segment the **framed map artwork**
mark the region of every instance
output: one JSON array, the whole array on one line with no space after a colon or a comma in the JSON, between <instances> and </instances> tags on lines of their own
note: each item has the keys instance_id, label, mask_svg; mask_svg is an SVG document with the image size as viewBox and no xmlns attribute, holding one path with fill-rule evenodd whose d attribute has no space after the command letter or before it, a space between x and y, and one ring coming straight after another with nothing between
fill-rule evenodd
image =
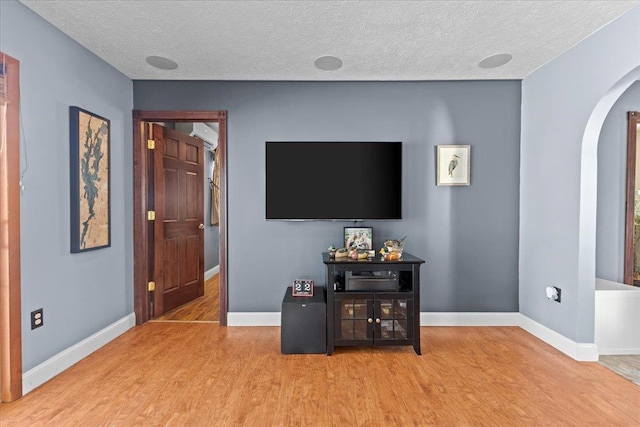
<instances>
[{"instance_id":1,"label":"framed map artwork","mask_svg":"<svg viewBox=\"0 0 640 427\"><path fill-rule=\"evenodd\" d=\"M110 121L87 111L81 108L72 106L70 110L70 223L71 253L75 253L108 247L110 246Z\"/></svg>"}]
</instances>

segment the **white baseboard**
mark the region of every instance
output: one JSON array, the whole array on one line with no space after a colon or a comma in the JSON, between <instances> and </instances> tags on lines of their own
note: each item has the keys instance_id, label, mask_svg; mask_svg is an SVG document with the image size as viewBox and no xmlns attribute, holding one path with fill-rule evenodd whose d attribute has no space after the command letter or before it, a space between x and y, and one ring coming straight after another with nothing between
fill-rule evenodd
<instances>
[{"instance_id":1,"label":"white baseboard","mask_svg":"<svg viewBox=\"0 0 640 427\"><path fill-rule=\"evenodd\" d=\"M520 313L430 313L422 312L420 315L420 322L421 326L519 326L520 322ZM227 317L228 326L280 326L281 312L228 312Z\"/></svg>"},{"instance_id":2,"label":"white baseboard","mask_svg":"<svg viewBox=\"0 0 640 427\"><path fill-rule=\"evenodd\" d=\"M281 326L281 312L227 312L227 326Z\"/></svg>"},{"instance_id":3,"label":"white baseboard","mask_svg":"<svg viewBox=\"0 0 640 427\"><path fill-rule=\"evenodd\" d=\"M520 327L558 350L578 361L598 361L598 349L595 343L578 343L569 339L555 331L535 321L524 315L520 314Z\"/></svg>"},{"instance_id":4,"label":"white baseboard","mask_svg":"<svg viewBox=\"0 0 640 427\"><path fill-rule=\"evenodd\" d=\"M518 326L567 355L578 361L597 361L599 355L597 345L590 343L577 343L533 320L519 313L443 313L421 312L420 321L421 326ZM28 393L119 336L123 333L135 326L135 314L131 313L71 347L61 352L23 374L23 395ZM281 326L281 312L229 312L227 316L228 326ZM640 354L640 349L603 349L602 354Z\"/></svg>"},{"instance_id":5,"label":"white baseboard","mask_svg":"<svg viewBox=\"0 0 640 427\"><path fill-rule=\"evenodd\" d=\"M591 362L595 362L599 360L599 353L597 345L594 343L576 343L577 349L576 356L574 357L570 355L573 358L578 361Z\"/></svg>"},{"instance_id":6,"label":"white baseboard","mask_svg":"<svg viewBox=\"0 0 640 427\"><path fill-rule=\"evenodd\" d=\"M204 279L205 281L219 273L220 267L219 265L216 266L208 270L204 273Z\"/></svg>"},{"instance_id":7,"label":"white baseboard","mask_svg":"<svg viewBox=\"0 0 640 427\"><path fill-rule=\"evenodd\" d=\"M438 326L516 326L521 328L567 355L578 361L598 361L598 347L593 343L578 343L569 339L545 326L517 312L420 312L420 325L429 327ZM229 326L280 326L280 312L229 312L227 320Z\"/></svg>"},{"instance_id":8,"label":"white baseboard","mask_svg":"<svg viewBox=\"0 0 640 427\"><path fill-rule=\"evenodd\" d=\"M620 283L605 280L597 279L595 297L595 317L594 336L595 342L601 355L621 355L640 354L640 307L640 288Z\"/></svg>"},{"instance_id":9,"label":"white baseboard","mask_svg":"<svg viewBox=\"0 0 640 427\"><path fill-rule=\"evenodd\" d=\"M519 321L520 313L514 312L493 312L489 313L485 312L420 312L420 325L423 326L519 326L520 320Z\"/></svg>"},{"instance_id":10,"label":"white baseboard","mask_svg":"<svg viewBox=\"0 0 640 427\"><path fill-rule=\"evenodd\" d=\"M132 313L106 327L87 338L61 352L23 374L22 379L23 396L28 393L100 348L119 336L123 333L135 326L135 313Z\"/></svg>"},{"instance_id":11,"label":"white baseboard","mask_svg":"<svg viewBox=\"0 0 640 427\"><path fill-rule=\"evenodd\" d=\"M597 361L599 356L598 347L593 343L578 343L569 339L545 326L519 313L514 312L508 313L443 313L421 312L420 317L420 326L517 326L567 355L578 361Z\"/></svg>"},{"instance_id":12,"label":"white baseboard","mask_svg":"<svg viewBox=\"0 0 640 427\"><path fill-rule=\"evenodd\" d=\"M640 348L606 348L598 347L599 355L640 355Z\"/></svg>"}]
</instances>

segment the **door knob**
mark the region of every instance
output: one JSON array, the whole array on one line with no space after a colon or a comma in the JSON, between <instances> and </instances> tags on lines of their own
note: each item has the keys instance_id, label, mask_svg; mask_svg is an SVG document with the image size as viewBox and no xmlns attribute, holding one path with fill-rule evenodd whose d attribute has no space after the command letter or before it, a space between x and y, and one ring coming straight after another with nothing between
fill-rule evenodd
<instances>
[{"instance_id":1,"label":"door knob","mask_svg":"<svg viewBox=\"0 0 640 427\"><path fill-rule=\"evenodd\" d=\"M200 229L204 229L205 228L204 223L203 225L202 223L198 225L199 230Z\"/></svg>"},{"instance_id":2,"label":"door knob","mask_svg":"<svg viewBox=\"0 0 640 427\"><path fill-rule=\"evenodd\" d=\"M376 318L376 320L375 320L377 324L380 324L381 322L380 318Z\"/></svg>"},{"instance_id":3,"label":"door knob","mask_svg":"<svg viewBox=\"0 0 640 427\"><path fill-rule=\"evenodd\" d=\"M372 318L368 318L368 323L373 323L373 319Z\"/></svg>"}]
</instances>

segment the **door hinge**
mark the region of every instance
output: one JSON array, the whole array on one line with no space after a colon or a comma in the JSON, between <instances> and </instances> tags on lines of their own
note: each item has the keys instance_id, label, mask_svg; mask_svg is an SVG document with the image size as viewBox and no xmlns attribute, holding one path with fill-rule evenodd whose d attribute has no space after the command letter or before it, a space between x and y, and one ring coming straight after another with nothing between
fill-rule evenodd
<instances>
[{"instance_id":1,"label":"door hinge","mask_svg":"<svg viewBox=\"0 0 640 427\"><path fill-rule=\"evenodd\" d=\"M148 139L147 144L148 149L153 150L155 149L155 140L151 139Z\"/></svg>"},{"instance_id":2,"label":"door hinge","mask_svg":"<svg viewBox=\"0 0 640 427\"><path fill-rule=\"evenodd\" d=\"M147 217L149 221L154 221L156 216L155 213L155 211L151 210L147 212Z\"/></svg>"},{"instance_id":3,"label":"door hinge","mask_svg":"<svg viewBox=\"0 0 640 427\"><path fill-rule=\"evenodd\" d=\"M149 283L148 281L148 291L151 292L155 291L155 283L154 281L150 281Z\"/></svg>"}]
</instances>

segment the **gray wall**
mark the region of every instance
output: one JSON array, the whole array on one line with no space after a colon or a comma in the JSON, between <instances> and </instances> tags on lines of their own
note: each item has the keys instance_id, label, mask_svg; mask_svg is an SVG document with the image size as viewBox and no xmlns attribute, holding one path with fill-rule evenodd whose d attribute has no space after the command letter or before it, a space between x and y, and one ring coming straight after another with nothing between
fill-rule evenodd
<instances>
[{"instance_id":1,"label":"gray wall","mask_svg":"<svg viewBox=\"0 0 640 427\"><path fill-rule=\"evenodd\" d=\"M596 171L597 146L583 146L583 136L599 130L587 126L596 106L616 83L640 64L640 6L636 8L525 78L522 83L522 111L520 213L520 313L579 343L593 343L595 299ZM545 288L550 285L559 286L562 290L562 303L558 304L546 298Z\"/></svg>"},{"instance_id":2,"label":"gray wall","mask_svg":"<svg viewBox=\"0 0 640 427\"><path fill-rule=\"evenodd\" d=\"M404 141L403 220L399 222L372 222L375 246L380 246L384 240L408 235L405 249L424 259L421 309L428 311L518 311L518 213L520 102L520 83L515 81L450 82L190 82L134 81L134 108L148 110L228 110L229 307L231 312L279 311L284 290L295 278L310 278L323 285L325 281L320 253L331 244L340 245L343 226L350 223L334 222L266 222L264 214L265 195L264 144L266 140L399 140ZM435 186L435 147L439 144L472 144L472 186L456 188ZM335 172L334 181L342 183L345 177Z\"/></svg>"},{"instance_id":3,"label":"gray wall","mask_svg":"<svg viewBox=\"0 0 640 427\"><path fill-rule=\"evenodd\" d=\"M23 367L25 371L86 338L99 330L133 312L132 263L132 121L132 82L22 5L13 1L2 1L0 17L0 50L20 60L23 178L24 190L21 196L21 224ZM79 254L70 254L69 176L69 106L79 106L111 120L111 247ZM44 327L30 331L30 311L44 307Z\"/></svg>"},{"instance_id":4,"label":"gray wall","mask_svg":"<svg viewBox=\"0 0 640 427\"><path fill-rule=\"evenodd\" d=\"M602 129L598 151L598 188L596 266L596 277L619 282L623 282L624 256L624 238L626 193L625 195L626 174L627 130L628 125L627 112L632 111L640 111L640 82L635 82L616 103L607 118Z\"/></svg>"}]
</instances>

